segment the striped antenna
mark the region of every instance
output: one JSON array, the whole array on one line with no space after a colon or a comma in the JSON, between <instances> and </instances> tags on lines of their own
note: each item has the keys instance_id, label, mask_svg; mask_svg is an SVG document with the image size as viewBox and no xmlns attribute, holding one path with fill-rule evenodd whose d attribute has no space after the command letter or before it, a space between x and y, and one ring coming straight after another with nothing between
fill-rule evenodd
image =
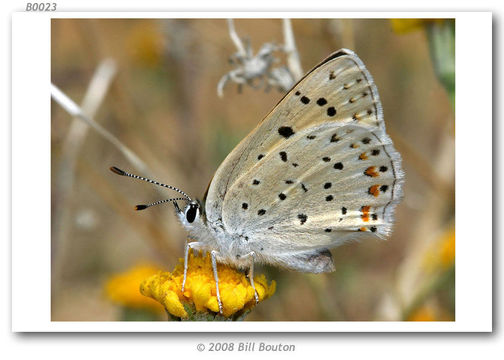
<instances>
[{"instance_id":1,"label":"striped antenna","mask_svg":"<svg viewBox=\"0 0 504 360\"><path fill-rule=\"evenodd\" d=\"M174 198L170 199L167 199L158 201L150 204L144 205L137 205L135 206L135 210L143 210L152 206L154 206L168 202L183 201L187 201L187 199L185 198Z\"/></svg>"},{"instance_id":2,"label":"striped antenna","mask_svg":"<svg viewBox=\"0 0 504 360\"><path fill-rule=\"evenodd\" d=\"M179 189L172 186L157 182L157 181L152 180L133 174L128 173L114 166L115 167L110 167L110 170L116 174L123 176L126 176L141 180L160 186L173 190L183 195L188 201L192 201L192 200L186 193Z\"/></svg>"}]
</instances>

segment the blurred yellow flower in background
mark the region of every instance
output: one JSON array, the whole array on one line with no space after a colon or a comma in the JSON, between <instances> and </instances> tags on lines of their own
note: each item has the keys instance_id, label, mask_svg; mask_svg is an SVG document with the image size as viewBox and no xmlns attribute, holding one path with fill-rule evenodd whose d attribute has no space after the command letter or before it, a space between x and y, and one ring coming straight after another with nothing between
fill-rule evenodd
<instances>
[{"instance_id":1,"label":"blurred yellow flower in background","mask_svg":"<svg viewBox=\"0 0 504 360\"><path fill-rule=\"evenodd\" d=\"M402 34L414 31L422 28L428 24L442 23L446 19L431 19L413 18L408 19L390 19L393 31L398 34Z\"/></svg>"},{"instance_id":2,"label":"blurred yellow flower in background","mask_svg":"<svg viewBox=\"0 0 504 360\"><path fill-rule=\"evenodd\" d=\"M208 312L218 313L219 309L210 256L195 256L192 251L189 255L187 278L183 294L181 290L184 270L183 259L180 259L173 272L161 272L146 279L141 285L140 291L144 295L154 299L163 305L168 313L177 318L190 319L211 319L213 315ZM230 319L233 315L244 314L255 306L254 290L244 273L225 265L218 264L219 287L223 310L223 316ZM260 302L266 299L275 293L276 284L273 280L269 285L264 275L253 277ZM201 315L194 318L194 312ZM205 318L206 314L210 317Z\"/></svg>"},{"instance_id":3,"label":"blurred yellow flower in background","mask_svg":"<svg viewBox=\"0 0 504 360\"><path fill-rule=\"evenodd\" d=\"M426 306L422 306L413 312L407 319L407 321L435 321L437 320L434 312L430 307Z\"/></svg>"},{"instance_id":4,"label":"blurred yellow flower in background","mask_svg":"<svg viewBox=\"0 0 504 360\"><path fill-rule=\"evenodd\" d=\"M455 23L454 19L421 19L413 18L411 19L390 19L393 31L398 34L403 34L418 30L425 30L427 36L431 58L436 76L440 82L445 87L453 107L455 107Z\"/></svg>"},{"instance_id":5,"label":"blurred yellow flower in background","mask_svg":"<svg viewBox=\"0 0 504 360\"><path fill-rule=\"evenodd\" d=\"M455 261L455 226L451 225L439 238L431 247L427 252L424 259L424 268L429 272L440 270L444 270L448 269L454 265Z\"/></svg>"},{"instance_id":6,"label":"blurred yellow flower in background","mask_svg":"<svg viewBox=\"0 0 504 360\"><path fill-rule=\"evenodd\" d=\"M442 230L428 238L428 242L422 247L416 249L414 267L416 269L413 276L406 277L407 284L412 285L405 297L406 301L403 303L402 316L403 320L410 321L454 321L455 313L454 293L455 289L455 224L452 222Z\"/></svg>"},{"instance_id":7,"label":"blurred yellow flower in background","mask_svg":"<svg viewBox=\"0 0 504 360\"><path fill-rule=\"evenodd\" d=\"M453 265L455 261L455 229L453 226L443 237L441 245L440 253L440 257L441 263L443 267L447 268Z\"/></svg>"},{"instance_id":8,"label":"blurred yellow flower in background","mask_svg":"<svg viewBox=\"0 0 504 360\"><path fill-rule=\"evenodd\" d=\"M422 322L431 321L455 321L454 316L451 311L447 311L446 306L442 306L436 299L432 301L428 301L411 313L405 321L424 321Z\"/></svg>"},{"instance_id":9,"label":"blurred yellow flower in background","mask_svg":"<svg viewBox=\"0 0 504 360\"><path fill-rule=\"evenodd\" d=\"M139 264L125 272L113 276L109 278L105 285L105 291L108 298L114 303L126 308L141 309L145 309L159 314L164 312L164 308L157 302L142 295L139 289L141 282L146 278L160 271L159 268L149 264Z\"/></svg>"},{"instance_id":10,"label":"blurred yellow flower in background","mask_svg":"<svg viewBox=\"0 0 504 360\"><path fill-rule=\"evenodd\" d=\"M164 47L164 39L156 23L152 22L143 22L132 28L128 36L127 46L132 59L144 66L153 67L158 66L162 59Z\"/></svg>"}]
</instances>

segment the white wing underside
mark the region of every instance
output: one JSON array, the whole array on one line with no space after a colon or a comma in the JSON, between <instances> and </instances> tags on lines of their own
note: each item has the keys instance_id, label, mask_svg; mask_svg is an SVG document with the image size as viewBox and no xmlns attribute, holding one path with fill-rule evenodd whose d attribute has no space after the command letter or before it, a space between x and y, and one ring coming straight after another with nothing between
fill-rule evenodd
<instances>
[{"instance_id":1,"label":"white wing underside","mask_svg":"<svg viewBox=\"0 0 504 360\"><path fill-rule=\"evenodd\" d=\"M402 194L403 173L401 169L401 159L385 132L382 110L377 90L370 75L359 58L350 50L341 50L332 55L308 74L288 93L270 113L228 156L217 171L210 185L206 200L206 214L208 222L221 222L228 233L247 236L251 242L256 241L266 244L268 253L286 253L334 246L368 232L385 238L391 231L394 209Z\"/></svg>"}]
</instances>

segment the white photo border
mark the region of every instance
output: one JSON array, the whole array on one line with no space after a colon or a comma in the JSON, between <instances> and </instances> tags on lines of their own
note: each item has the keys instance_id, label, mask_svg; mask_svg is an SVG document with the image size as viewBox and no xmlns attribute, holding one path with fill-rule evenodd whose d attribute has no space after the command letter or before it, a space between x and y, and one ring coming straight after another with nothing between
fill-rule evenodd
<instances>
[{"instance_id":1,"label":"white photo border","mask_svg":"<svg viewBox=\"0 0 504 360\"><path fill-rule=\"evenodd\" d=\"M492 39L492 13L487 12L214 12L73 12L69 13L13 13L12 21L12 330L18 332L287 332L492 332ZM452 322L194 322L67 322L51 321L51 230L51 144L50 88L51 50L51 18L285 18L455 18L456 24L456 295L456 320ZM477 183L478 196L467 196L469 190L475 188ZM474 132L475 120L478 125L478 137ZM476 54L478 58L478 68L474 68ZM34 173L37 180L34 190Z\"/></svg>"}]
</instances>

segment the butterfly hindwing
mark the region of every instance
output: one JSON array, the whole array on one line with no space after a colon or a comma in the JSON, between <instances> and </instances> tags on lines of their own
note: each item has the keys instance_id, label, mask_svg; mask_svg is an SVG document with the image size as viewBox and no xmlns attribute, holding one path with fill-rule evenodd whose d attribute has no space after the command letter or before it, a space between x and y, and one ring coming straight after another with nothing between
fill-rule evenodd
<instances>
[{"instance_id":1,"label":"butterfly hindwing","mask_svg":"<svg viewBox=\"0 0 504 360\"><path fill-rule=\"evenodd\" d=\"M396 175L393 162L387 154L390 149L390 142L384 142L373 132L359 126L349 125L340 126L336 123L326 123L313 128L309 128L296 134L292 140L278 147L264 158L264 164L252 167L245 173L230 187L223 205L223 220L231 232L261 235L265 232L274 236L281 232L287 233L295 231L299 236L295 242L297 246L322 245L331 245L338 237L337 231L370 231L383 236L389 232L391 224L384 207L391 203Z\"/></svg>"}]
</instances>

